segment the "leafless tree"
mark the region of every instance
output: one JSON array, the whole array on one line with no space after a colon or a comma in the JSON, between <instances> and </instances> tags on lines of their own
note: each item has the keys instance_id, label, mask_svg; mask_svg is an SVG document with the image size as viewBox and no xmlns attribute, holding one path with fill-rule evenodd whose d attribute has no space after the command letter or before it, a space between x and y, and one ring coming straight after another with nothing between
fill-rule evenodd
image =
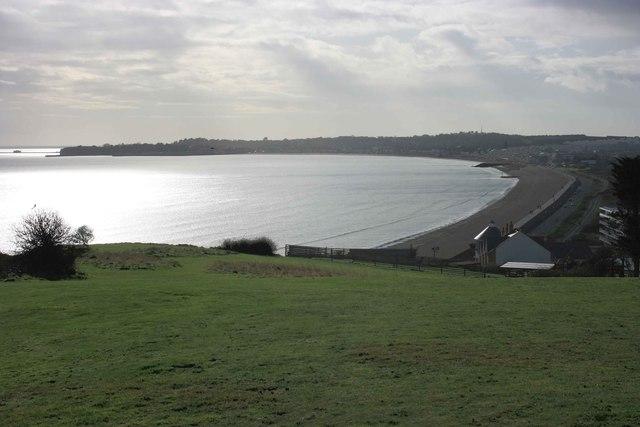
<instances>
[{"instance_id":1,"label":"leafless tree","mask_svg":"<svg viewBox=\"0 0 640 427\"><path fill-rule=\"evenodd\" d=\"M15 243L19 250L23 253L29 252L38 249L49 249L62 246L71 243L71 229L59 215L57 212L52 211L38 210L24 218L21 224L15 228Z\"/></svg>"},{"instance_id":2,"label":"leafless tree","mask_svg":"<svg viewBox=\"0 0 640 427\"><path fill-rule=\"evenodd\" d=\"M38 210L25 217L20 225L15 228L15 243L18 249L18 253L15 260L20 272L49 279L59 279L71 277L76 273L75 262L85 248L74 245L72 230L57 213L50 211Z\"/></svg>"}]
</instances>

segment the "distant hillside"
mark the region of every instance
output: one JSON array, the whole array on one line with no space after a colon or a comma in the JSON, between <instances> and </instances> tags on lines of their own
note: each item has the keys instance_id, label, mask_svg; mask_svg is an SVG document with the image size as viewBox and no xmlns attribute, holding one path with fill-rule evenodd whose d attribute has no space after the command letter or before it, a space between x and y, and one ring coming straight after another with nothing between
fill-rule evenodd
<instances>
[{"instance_id":1,"label":"distant hillside","mask_svg":"<svg viewBox=\"0 0 640 427\"><path fill-rule=\"evenodd\" d=\"M464 153L482 152L486 150L522 146L533 146L555 144L571 141L601 140L607 138L582 135L550 135L528 136L493 133L462 132L458 133L401 137L382 137L344 136L329 138L320 137L316 138L272 140L234 140L195 138L184 139L166 144L161 143L153 144L142 143L95 146L86 146L66 147L61 150L61 156L105 155L116 156L141 156L160 155L164 156L271 153L377 154L417 156L424 155L443 156Z\"/></svg>"}]
</instances>

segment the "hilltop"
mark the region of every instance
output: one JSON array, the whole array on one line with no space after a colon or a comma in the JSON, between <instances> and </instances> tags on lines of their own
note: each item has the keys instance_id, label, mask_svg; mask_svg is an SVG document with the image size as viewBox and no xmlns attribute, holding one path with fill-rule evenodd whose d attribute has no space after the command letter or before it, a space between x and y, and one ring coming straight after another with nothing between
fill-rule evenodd
<instances>
[{"instance_id":1,"label":"hilltop","mask_svg":"<svg viewBox=\"0 0 640 427\"><path fill-rule=\"evenodd\" d=\"M469 278L335 262L241 255L194 246L138 245L95 245L79 265L87 279L55 282L23 279L0 283L0 364L0 425L101 424L359 424L485 425L490 424L632 425L640 422L637 391L640 386L640 361L637 356L640 321L636 313L640 298L637 282L631 279L599 278Z\"/></svg>"}]
</instances>

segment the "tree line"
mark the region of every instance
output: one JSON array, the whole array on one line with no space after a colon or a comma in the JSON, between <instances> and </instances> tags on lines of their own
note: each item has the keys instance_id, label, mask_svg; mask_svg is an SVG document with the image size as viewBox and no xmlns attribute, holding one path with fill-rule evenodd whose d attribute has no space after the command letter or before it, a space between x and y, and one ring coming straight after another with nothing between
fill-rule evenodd
<instances>
[{"instance_id":1,"label":"tree line","mask_svg":"<svg viewBox=\"0 0 640 427\"><path fill-rule=\"evenodd\" d=\"M61 156L104 155L117 156L180 155L202 155L263 153L274 154L281 153L364 154L413 155L449 155L462 152L474 152L511 147L549 145L573 141L601 140L607 138L582 135L546 135L530 136L493 133L467 132L399 137L379 136L381 137L349 136L270 140L265 138L261 140L242 140L191 138L183 139L170 143L149 143L107 144L100 146L86 146L66 147L61 150Z\"/></svg>"}]
</instances>

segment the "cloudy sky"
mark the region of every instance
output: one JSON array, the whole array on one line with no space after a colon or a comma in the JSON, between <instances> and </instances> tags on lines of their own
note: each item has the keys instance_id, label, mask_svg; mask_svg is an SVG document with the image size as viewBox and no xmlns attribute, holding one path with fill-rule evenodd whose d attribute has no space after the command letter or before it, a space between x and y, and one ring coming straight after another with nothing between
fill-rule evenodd
<instances>
[{"instance_id":1,"label":"cloudy sky","mask_svg":"<svg viewBox=\"0 0 640 427\"><path fill-rule=\"evenodd\" d=\"M640 0L438 0L321 0L101 1L1 0L0 5L0 145L59 145L172 140L184 137L269 138L348 135L407 135L481 129L515 133L640 134Z\"/></svg>"}]
</instances>

